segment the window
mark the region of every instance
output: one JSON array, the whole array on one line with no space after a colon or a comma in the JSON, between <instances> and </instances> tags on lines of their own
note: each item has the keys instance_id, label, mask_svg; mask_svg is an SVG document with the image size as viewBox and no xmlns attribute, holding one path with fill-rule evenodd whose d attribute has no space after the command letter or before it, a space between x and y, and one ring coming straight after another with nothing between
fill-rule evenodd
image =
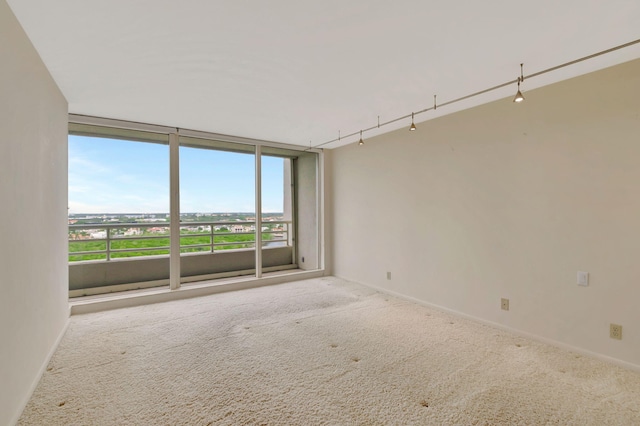
<instances>
[{"instance_id":1,"label":"window","mask_svg":"<svg viewBox=\"0 0 640 426\"><path fill-rule=\"evenodd\" d=\"M317 224L317 153L217 140L213 138L178 134L177 130L149 132L71 122L69 141L69 232L70 288L72 296L168 284L174 267L180 271L178 284L229 276L248 275L295 268L316 269L320 266ZM172 237L179 241L179 254L170 251ZM174 184L177 189L174 193L179 203L171 203L170 186ZM180 219L171 227L173 214ZM257 238L262 242L256 254ZM170 176L170 170L180 170L174 175ZM256 152L260 153L258 165Z\"/></svg>"},{"instance_id":2,"label":"window","mask_svg":"<svg viewBox=\"0 0 640 426\"><path fill-rule=\"evenodd\" d=\"M245 249L255 247L255 158L253 147L248 146L243 150L237 148L230 151L229 146L218 144L208 144L207 141L182 137L180 151L180 224L189 225L181 228L181 249L182 253Z\"/></svg>"},{"instance_id":3,"label":"window","mask_svg":"<svg viewBox=\"0 0 640 426\"><path fill-rule=\"evenodd\" d=\"M159 137L138 132L107 132L103 135L83 132L77 127L69 136L69 251L69 261L108 260L132 257L169 254L168 246L169 188L169 153L167 136Z\"/></svg>"}]
</instances>

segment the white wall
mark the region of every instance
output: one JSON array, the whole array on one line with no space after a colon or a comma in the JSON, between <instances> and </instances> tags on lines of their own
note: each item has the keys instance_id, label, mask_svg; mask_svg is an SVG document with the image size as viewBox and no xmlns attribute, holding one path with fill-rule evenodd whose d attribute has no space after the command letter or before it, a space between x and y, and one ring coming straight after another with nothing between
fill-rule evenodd
<instances>
[{"instance_id":1,"label":"white wall","mask_svg":"<svg viewBox=\"0 0 640 426\"><path fill-rule=\"evenodd\" d=\"M18 417L68 320L67 259L66 235L67 207L67 103L4 0L0 0L0 129L2 135L0 145L0 425L12 424Z\"/></svg>"},{"instance_id":2,"label":"white wall","mask_svg":"<svg viewBox=\"0 0 640 426\"><path fill-rule=\"evenodd\" d=\"M404 129L367 140L363 148L353 144L333 151L333 252L334 274L567 345L640 367L640 191L640 59L622 65L528 92L524 103L514 105L509 98L419 124L416 133ZM609 339L609 323L623 324L623 341ZM576 283L577 270L590 272L590 287L579 287ZM510 312L500 310L501 297L510 298ZM392 280L386 280L386 271L392 272Z\"/></svg>"}]
</instances>

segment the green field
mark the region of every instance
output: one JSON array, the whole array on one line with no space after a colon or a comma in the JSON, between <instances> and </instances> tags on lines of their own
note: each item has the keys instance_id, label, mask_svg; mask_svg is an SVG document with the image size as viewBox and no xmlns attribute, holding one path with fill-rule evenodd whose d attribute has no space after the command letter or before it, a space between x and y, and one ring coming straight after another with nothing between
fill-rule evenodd
<instances>
[{"instance_id":1,"label":"green field","mask_svg":"<svg viewBox=\"0 0 640 426\"><path fill-rule=\"evenodd\" d=\"M143 239L133 239L129 237L117 236L112 232L111 241L111 259L161 255L168 255L170 241L168 233L150 233L146 232L135 237ZM73 231L77 234L69 233L69 262L92 260L106 260L106 241L75 240L79 235L86 236L79 231ZM214 244L222 244L215 246L215 251L249 248L254 248L254 234L241 234L225 233L222 229L219 234L214 234ZM211 252L211 234L207 231L198 232L182 230L181 243L181 253L200 252ZM263 242L273 239L273 233L262 233ZM75 252L103 251L98 253L74 255ZM113 252L121 249L137 249L132 251L120 252ZM208 244L204 247L187 247L199 244Z\"/></svg>"}]
</instances>

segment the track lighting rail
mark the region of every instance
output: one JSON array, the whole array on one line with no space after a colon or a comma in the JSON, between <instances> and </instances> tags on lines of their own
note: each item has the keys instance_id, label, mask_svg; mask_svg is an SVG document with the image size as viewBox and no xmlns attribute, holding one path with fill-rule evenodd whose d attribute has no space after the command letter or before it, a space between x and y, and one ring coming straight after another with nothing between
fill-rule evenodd
<instances>
[{"instance_id":1,"label":"track lighting rail","mask_svg":"<svg viewBox=\"0 0 640 426\"><path fill-rule=\"evenodd\" d=\"M433 107L430 107L407 114L382 123L378 119L378 124L349 134L340 136L336 139L330 140L314 146L312 148L319 148L325 145L339 141L342 139L360 135L359 145L363 145L362 133L369 131L403 120L407 119L419 114L459 102L524 81L525 77L521 70L521 76L513 80L464 96L445 102L436 105L435 98ZM640 38L636 40L626 43L601 51L549 68L527 75L526 78L528 79L552 72L584 61L588 60L640 43Z\"/></svg>"}]
</instances>

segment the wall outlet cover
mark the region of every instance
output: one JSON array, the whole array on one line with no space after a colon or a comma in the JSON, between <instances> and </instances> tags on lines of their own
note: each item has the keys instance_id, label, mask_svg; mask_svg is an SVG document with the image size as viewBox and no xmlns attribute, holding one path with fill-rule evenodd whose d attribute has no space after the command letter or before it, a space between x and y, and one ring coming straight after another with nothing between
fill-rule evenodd
<instances>
[{"instance_id":1,"label":"wall outlet cover","mask_svg":"<svg viewBox=\"0 0 640 426\"><path fill-rule=\"evenodd\" d=\"M622 325L615 324L611 323L613 324L610 324L610 338L618 340L622 340Z\"/></svg>"},{"instance_id":2,"label":"wall outlet cover","mask_svg":"<svg viewBox=\"0 0 640 426\"><path fill-rule=\"evenodd\" d=\"M507 311L509 310L509 299L503 298L501 300L501 309Z\"/></svg>"}]
</instances>

